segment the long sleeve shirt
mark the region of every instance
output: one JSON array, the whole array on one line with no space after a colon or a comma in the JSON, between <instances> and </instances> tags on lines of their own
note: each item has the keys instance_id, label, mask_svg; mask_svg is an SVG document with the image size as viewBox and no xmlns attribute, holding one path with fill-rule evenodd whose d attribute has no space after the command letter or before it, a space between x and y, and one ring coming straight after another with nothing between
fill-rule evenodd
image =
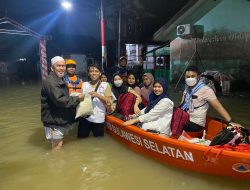
<instances>
[{"instance_id":1,"label":"long sleeve shirt","mask_svg":"<svg viewBox=\"0 0 250 190\"><path fill-rule=\"evenodd\" d=\"M170 133L170 127L172 116L174 104L169 98L164 98L158 102L148 113L145 113L145 107L142 111L141 109L141 113L142 115L138 117L141 123L142 121L142 129L144 130L148 130L148 129L157 131L162 134L169 135Z\"/></svg>"}]
</instances>

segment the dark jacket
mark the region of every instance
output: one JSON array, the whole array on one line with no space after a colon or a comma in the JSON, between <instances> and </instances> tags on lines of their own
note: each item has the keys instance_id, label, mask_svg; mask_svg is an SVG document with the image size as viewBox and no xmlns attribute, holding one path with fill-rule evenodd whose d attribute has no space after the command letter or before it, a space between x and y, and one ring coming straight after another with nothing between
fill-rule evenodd
<instances>
[{"instance_id":1,"label":"dark jacket","mask_svg":"<svg viewBox=\"0 0 250 190\"><path fill-rule=\"evenodd\" d=\"M47 79L43 81L41 92L41 119L44 125L44 126L51 127L66 127L71 123L74 121L74 115L76 106L78 105L80 101L78 97L73 97L69 96L69 94L67 86L63 78L59 78L56 74L52 72L48 77Z\"/></svg>"}]
</instances>

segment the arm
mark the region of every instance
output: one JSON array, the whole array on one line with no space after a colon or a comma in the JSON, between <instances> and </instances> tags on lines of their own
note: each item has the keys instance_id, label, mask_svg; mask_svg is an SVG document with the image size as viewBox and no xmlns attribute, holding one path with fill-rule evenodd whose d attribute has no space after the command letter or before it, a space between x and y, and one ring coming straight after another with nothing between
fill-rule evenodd
<instances>
[{"instance_id":1,"label":"arm","mask_svg":"<svg viewBox=\"0 0 250 190\"><path fill-rule=\"evenodd\" d=\"M77 97L72 97L67 94L64 94L59 84L55 85L53 85L52 83L48 83L44 85L47 90L48 95L51 100L55 105L59 107L66 108L76 107L84 97L80 96L82 97L75 96Z\"/></svg>"},{"instance_id":2,"label":"arm","mask_svg":"<svg viewBox=\"0 0 250 190\"><path fill-rule=\"evenodd\" d=\"M114 112L116 108L116 104L115 100L116 100L112 94L112 97L109 97L106 102L107 115L108 114L110 114Z\"/></svg>"},{"instance_id":3,"label":"arm","mask_svg":"<svg viewBox=\"0 0 250 190\"><path fill-rule=\"evenodd\" d=\"M240 124L232 122L232 118L231 117L227 111L222 105L219 101L218 99L212 99L214 100L210 100L209 103L224 119L227 122L234 126L241 127L243 127Z\"/></svg>"},{"instance_id":4,"label":"arm","mask_svg":"<svg viewBox=\"0 0 250 190\"><path fill-rule=\"evenodd\" d=\"M141 102L142 101L140 96L131 88L130 89L129 87L128 92L134 94L136 97L136 101L134 105L134 111L138 116L140 114L140 110L139 107L138 107Z\"/></svg>"},{"instance_id":5,"label":"arm","mask_svg":"<svg viewBox=\"0 0 250 190\"><path fill-rule=\"evenodd\" d=\"M108 102L109 103L111 101L109 101L112 97L111 89L109 85L108 84L104 92L104 96L94 91L95 92L92 92L88 93L92 96L90 97L95 97L102 101L102 102L106 107Z\"/></svg>"},{"instance_id":6,"label":"arm","mask_svg":"<svg viewBox=\"0 0 250 190\"><path fill-rule=\"evenodd\" d=\"M102 101L103 104L106 105L107 97L103 96L104 95L99 94L96 92L91 92L89 93L91 97L95 98L95 97Z\"/></svg>"},{"instance_id":7,"label":"arm","mask_svg":"<svg viewBox=\"0 0 250 190\"><path fill-rule=\"evenodd\" d=\"M141 90L137 85L134 89L134 90L136 93L137 94L140 96L141 96Z\"/></svg>"},{"instance_id":8,"label":"arm","mask_svg":"<svg viewBox=\"0 0 250 190\"><path fill-rule=\"evenodd\" d=\"M123 126L134 125L132 124L136 123L140 122L139 118L134 118L136 119L132 119L127 121L122 124Z\"/></svg>"}]
</instances>

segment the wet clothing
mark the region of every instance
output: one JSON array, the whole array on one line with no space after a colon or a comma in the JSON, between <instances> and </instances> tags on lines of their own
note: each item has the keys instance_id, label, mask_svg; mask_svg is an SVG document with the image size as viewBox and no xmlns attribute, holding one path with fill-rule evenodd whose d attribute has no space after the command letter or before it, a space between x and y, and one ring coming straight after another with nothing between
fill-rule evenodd
<instances>
[{"instance_id":1,"label":"wet clothing","mask_svg":"<svg viewBox=\"0 0 250 190\"><path fill-rule=\"evenodd\" d=\"M67 74L65 77L65 79L69 92L69 94L71 94L75 92L80 93L82 92L82 85L83 81L82 80L79 76L75 75L71 77L70 78Z\"/></svg>"},{"instance_id":2,"label":"wet clothing","mask_svg":"<svg viewBox=\"0 0 250 190\"><path fill-rule=\"evenodd\" d=\"M78 138L85 138L89 136L91 131L92 131L94 137L100 137L104 136L104 122L102 123L94 123L89 121L85 118L81 118L79 123L78 134L77 133Z\"/></svg>"},{"instance_id":3,"label":"wet clothing","mask_svg":"<svg viewBox=\"0 0 250 190\"><path fill-rule=\"evenodd\" d=\"M44 126L46 139L48 140L55 141L63 139L65 135L66 136L68 134L69 130L70 129L66 127L62 127L52 128Z\"/></svg>"},{"instance_id":4,"label":"wet clothing","mask_svg":"<svg viewBox=\"0 0 250 190\"><path fill-rule=\"evenodd\" d=\"M80 103L80 101L78 97L73 97L69 96L69 94L67 86L64 79L59 77L53 72L51 72L47 79L43 81L42 85L41 94L41 119L44 125L44 126L53 128L62 127L66 127L71 123L74 121L74 115L76 106Z\"/></svg>"}]
</instances>

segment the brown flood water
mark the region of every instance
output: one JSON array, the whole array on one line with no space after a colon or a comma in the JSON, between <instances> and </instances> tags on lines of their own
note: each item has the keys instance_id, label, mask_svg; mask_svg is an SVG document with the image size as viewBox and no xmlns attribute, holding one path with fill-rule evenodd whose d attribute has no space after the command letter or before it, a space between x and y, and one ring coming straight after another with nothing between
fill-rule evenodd
<instances>
[{"instance_id":1,"label":"brown flood water","mask_svg":"<svg viewBox=\"0 0 250 190\"><path fill-rule=\"evenodd\" d=\"M0 148L1 152L0 159L0 190L17 190L21 189L30 190L54 190L58 189L63 190L108 190L112 189L123 190L139 190L137 189L150 190L154 189L161 190L196 190L250 190L250 181L239 181L230 179L191 172L164 165L150 159L130 150L126 147L118 143L107 135L103 138L97 139L92 137L82 140L78 140L75 136L76 129L73 128L62 151L55 153L50 152L50 143L45 140L43 128L40 119L40 85L34 86L19 86L8 88L0 89ZM245 99L223 98L222 102L229 111L236 121L240 121L243 125L250 127L250 115L249 113L250 101Z\"/></svg>"}]
</instances>

